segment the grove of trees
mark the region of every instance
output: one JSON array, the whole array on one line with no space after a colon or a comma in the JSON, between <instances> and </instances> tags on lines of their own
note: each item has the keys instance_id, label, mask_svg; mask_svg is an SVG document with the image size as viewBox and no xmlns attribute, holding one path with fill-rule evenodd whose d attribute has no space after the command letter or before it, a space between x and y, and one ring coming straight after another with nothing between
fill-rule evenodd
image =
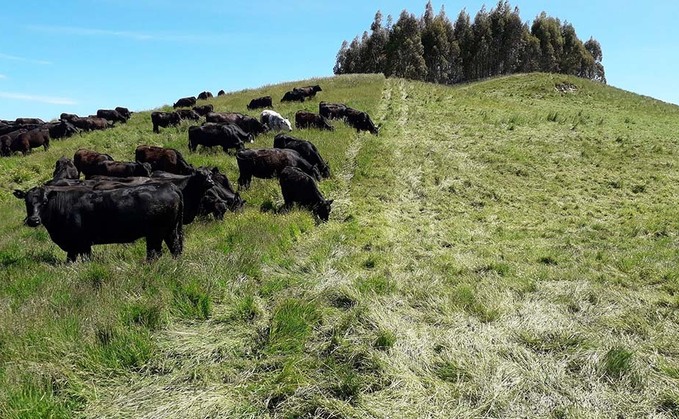
<instances>
[{"instance_id":1,"label":"grove of trees","mask_svg":"<svg viewBox=\"0 0 679 419\"><path fill-rule=\"evenodd\" d=\"M384 26L382 13L378 10L369 31L349 43L344 41L338 53L334 73L383 73L388 77L392 76L445 84L451 84L476 80L493 76L536 71L570 74L606 83L601 46L593 37L583 43L577 36L574 28L571 24L549 16L544 11L530 23L522 23L518 8L512 8L507 0L500 0L494 9L488 11L483 7L472 20L465 10L461 11L454 23L449 20L443 8L435 14L430 0L426 5L424 14L419 18L403 9L396 24L389 15Z\"/></svg>"}]
</instances>

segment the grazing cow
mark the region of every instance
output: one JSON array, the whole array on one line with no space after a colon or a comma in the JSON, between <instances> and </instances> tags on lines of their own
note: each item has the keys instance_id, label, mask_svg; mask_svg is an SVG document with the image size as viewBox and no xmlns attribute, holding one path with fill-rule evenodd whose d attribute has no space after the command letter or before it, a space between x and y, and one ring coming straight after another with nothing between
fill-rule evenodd
<instances>
[{"instance_id":1,"label":"grazing cow","mask_svg":"<svg viewBox=\"0 0 679 419\"><path fill-rule=\"evenodd\" d=\"M24 133L28 131L24 129L17 129L19 130L12 131L7 134L0 136L0 155L5 156L11 156L11 145L15 138Z\"/></svg>"},{"instance_id":2,"label":"grazing cow","mask_svg":"<svg viewBox=\"0 0 679 419\"><path fill-rule=\"evenodd\" d=\"M183 249L183 228L182 224L183 206L182 194L176 186L166 183L153 183L149 184L106 190L94 190L80 186L66 187L36 187L27 191L15 190L14 195L25 202L27 213L25 223L31 227L44 225L54 243L67 253L67 262L74 262L80 254L85 260L91 258L91 246L96 244L131 243L142 237L146 237L147 259L151 260L161 255L163 240L174 257L179 256Z\"/></svg>"},{"instance_id":3,"label":"grazing cow","mask_svg":"<svg viewBox=\"0 0 679 419\"><path fill-rule=\"evenodd\" d=\"M109 121L103 118L95 117L77 117L67 120L78 128L85 131L102 130L107 129L110 125Z\"/></svg>"},{"instance_id":4,"label":"grazing cow","mask_svg":"<svg viewBox=\"0 0 679 419\"><path fill-rule=\"evenodd\" d=\"M151 113L151 118L153 126L153 133L159 133L159 127L163 127L165 128L172 125L173 126L179 125L181 121L179 115L176 111L174 112L161 112L157 111Z\"/></svg>"},{"instance_id":5,"label":"grazing cow","mask_svg":"<svg viewBox=\"0 0 679 419\"><path fill-rule=\"evenodd\" d=\"M114 161L102 161L92 165L87 165L81 168L82 173L85 175L85 179L89 179L93 176L127 177L150 177L151 173L151 165L147 163Z\"/></svg>"},{"instance_id":6,"label":"grazing cow","mask_svg":"<svg viewBox=\"0 0 679 419\"><path fill-rule=\"evenodd\" d=\"M55 168L53 174L53 180L70 179L79 179L79 172L72 160L62 155L55 164Z\"/></svg>"},{"instance_id":7,"label":"grazing cow","mask_svg":"<svg viewBox=\"0 0 679 419\"><path fill-rule=\"evenodd\" d=\"M172 148L168 148L146 145L139 145L135 151L135 161L142 163L149 163L153 172L159 170L171 173L183 175L188 175L194 172L193 166L186 162L186 161L178 150Z\"/></svg>"},{"instance_id":8,"label":"grazing cow","mask_svg":"<svg viewBox=\"0 0 679 419\"><path fill-rule=\"evenodd\" d=\"M295 126L297 129L304 128L310 128L314 127L319 129L326 130L334 131L334 127L329 123L327 119L317 114L311 112L305 111L297 111L295 115Z\"/></svg>"},{"instance_id":9,"label":"grazing cow","mask_svg":"<svg viewBox=\"0 0 679 419\"><path fill-rule=\"evenodd\" d=\"M198 95L198 99L202 100L206 100L213 97L212 93L208 91L203 91Z\"/></svg>"},{"instance_id":10,"label":"grazing cow","mask_svg":"<svg viewBox=\"0 0 679 419\"><path fill-rule=\"evenodd\" d=\"M287 211L296 203L305 208L310 209L321 221L328 221L333 200L325 200L312 177L295 167L287 166L279 173L279 181L284 201L283 211Z\"/></svg>"},{"instance_id":11,"label":"grazing cow","mask_svg":"<svg viewBox=\"0 0 679 419\"><path fill-rule=\"evenodd\" d=\"M306 160L312 165L316 165L321 173L322 177L326 178L330 177L330 170L328 165L323 159L314 144L309 141L297 138L284 134L278 134L274 139L274 148L282 148L295 150Z\"/></svg>"},{"instance_id":12,"label":"grazing cow","mask_svg":"<svg viewBox=\"0 0 679 419\"><path fill-rule=\"evenodd\" d=\"M287 166L291 166L298 167L306 173L318 180L321 179L317 166L313 166L302 157L296 151L289 149L281 149L274 148L270 149L248 150L241 150L236 153L236 158L240 173L238 181L240 188L249 188L252 176L260 178L271 178L275 177Z\"/></svg>"},{"instance_id":13,"label":"grazing cow","mask_svg":"<svg viewBox=\"0 0 679 419\"><path fill-rule=\"evenodd\" d=\"M308 86L299 88L295 88L292 90L300 93L306 98L311 98L315 97L316 93L323 90L321 88L318 84L313 86Z\"/></svg>"},{"instance_id":14,"label":"grazing cow","mask_svg":"<svg viewBox=\"0 0 679 419\"><path fill-rule=\"evenodd\" d=\"M104 161L112 161L114 160L110 155L97 152L92 150L84 149L78 149L74 154L73 162L76 167L78 171L78 177L83 171L83 169L87 170L91 166Z\"/></svg>"},{"instance_id":15,"label":"grazing cow","mask_svg":"<svg viewBox=\"0 0 679 419\"><path fill-rule=\"evenodd\" d=\"M10 145L10 152L21 152L25 155L33 149L42 146L46 151L49 147L50 143L49 130L37 128L20 134L13 139Z\"/></svg>"},{"instance_id":16,"label":"grazing cow","mask_svg":"<svg viewBox=\"0 0 679 419\"><path fill-rule=\"evenodd\" d=\"M220 90L218 93L218 96L222 96L226 94L224 90Z\"/></svg>"},{"instance_id":17,"label":"grazing cow","mask_svg":"<svg viewBox=\"0 0 679 419\"><path fill-rule=\"evenodd\" d=\"M240 113L218 112L211 112L206 115L206 122L235 124L245 132L253 135L253 142L255 136L266 132L267 128L255 118Z\"/></svg>"},{"instance_id":18,"label":"grazing cow","mask_svg":"<svg viewBox=\"0 0 679 419\"><path fill-rule=\"evenodd\" d=\"M272 97L270 96L263 96L265 97L256 98L251 100L249 104L247 105L247 109L251 110L260 108L273 107L272 102Z\"/></svg>"},{"instance_id":19,"label":"grazing cow","mask_svg":"<svg viewBox=\"0 0 679 419\"><path fill-rule=\"evenodd\" d=\"M214 167L211 172L214 186L207 191L201 202L199 213L203 215L213 214L216 219L223 219L224 213L228 210L234 212L242 208L245 202L233 188L225 174L220 173L218 168Z\"/></svg>"},{"instance_id":20,"label":"grazing cow","mask_svg":"<svg viewBox=\"0 0 679 419\"><path fill-rule=\"evenodd\" d=\"M183 224L190 224L195 218L198 213L201 201L207 190L211 189L215 185L212 179L210 170L201 167L194 170L193 174L187 175L179 175L162 171L156 171L152 173L151 181L156 182L167 182L172 183L179 188L183 196L184 205Z\"/></svg>"},{"instance_id":21,"label":"grazing cow","mask_svg":"<svg viewBox=\"0 0 679 419\"><path fill-rule=\"evenodd\" d=\"M117 111L113 109L98 109L95 117L103 118L109 121L115 122L126 123L127 119L121 114Z\"/></svg>"},{"instance_id":22,"label":"grazing cow","mask_svg":"<svg viewBox=\"0 0 679 419\"><path fill-rule=\"evenodd\" d=\"M75 119L79 118L79 116L75 114L63 113L61 113L60 118L62 120L71 121Z\"/></svg>"},{"instance_id":23,"label":"grazing cow","mask_svg":"<svg viewBox=\"0 0 679 419\"><path fill-rule=\"evenodd\" d=\"M196 98L192 96L193 97L190 97L180 98L177 102L173 104L173 108L186 107L191 107L196 105Z\"/></svg>"},{"instance_id":24,"label":"grazing cow","mask_svg":"<svg viewBox=\"0 0 679 419\"><path fill-rule=\"evenodd\" d=\"M209 113L214 111L214 106L211 104L205 104L205 105L193 107L193 111L195 111L198 115L202 116L206 116Z\"/></svg>"},{"instance_id":25,"label":"grazing cow","mask_svg":"<svg viewBox=\"0 0 679 419\"><path fill-rule=\"evenodd\" d=\"M290 91L286 92L281 100L281 102L292 102L296 101L300 102L304 102L305 98L304 94L302 92L295 90Z\"/></svg>"},{"instance_id":26,"label":"grazing cow","mask_svg":"<svg viewBox=\"0 0 679 419\"><path fill-rule=\"evenodd\" d=\"M15 123L16 124L20 125L39 124L41 125L46 123L41 119L37 118L16 118Z\"/></svg>"},{"instance_id":27,"label":"grazing cow","mask_svg":"<svg viewBox=\"0 0 679 419\"><path fill-rule=\"evenodd\" d=\"M341 119L345 117L347 106L343 104L337 103L319 102L319 114L324 117L328 119Z\"/></svg>"},{"instance_id":28,"label":"grazing cow","mask_svg":"<svg viewBox=\"0 0 679 419\"><path fill-rule=\"evenodd\" d=\"M116 111L122 115L125 119L129 120L131 116L132 113L130 112L128 108L124 107L116 107L115 110Z\"/></svg>"},{"instance_id":29,"label":"grazing cow","mask_svg":"<svg viewBox=\"0 0 679 419\"><path fill-rule=\"evenodd\" d=\"M51 138L56 139L67 138L79 132L79 129L70 122L62 119L59 122L48 124L49 133Z\"/></svg>"},{"instance_id":30,"label":"grazing cow","mask_svg":"<svg viewBox=\"0 0 679 419\"><path fill-rule=\"evenodd\" d=\"M263 125L267 126L270 130L279 131L292 131L292 126L289 120L283 117L278 113L274 111L270 110L263 110L260 116L260 120Z\"/></svg>"},{"instance_id":31,"label":"grazing cow","mask_svg":"<svg viewBox=\"0 0 679 419\"><path fill-rule=\"evenodd\" d=\"M355 128L357 132L364 131L368 131L374 135L378 135L379 131L379 127L376 127L366 112L360 111L347 107L345 113L345 119L346 123Z\"/></svg>"},{"instance_id":32,"label":"grazing cow","mask_svg":"<svg viewBox=\"0 0 679 419\"><path fill-rule=\"evenodd\" d=\"M179 109L175 111L178 114L180 119L197 121L200 119L200 115L196 112L194 110L188 109Z\"/></svg>"},{"instance_id":33,"label":"grazing cow","mask_svg":"<svg viewBox=\"0 0 679 419\"><path fill-rule=\"evenodd\" d=\"M205 147L221 146L226 153L230 147L239 150L244 148L243 141L250 141L253 136L242 131L237 125L229 124L219 124L207 123L202 126L190 126L188 132L189 139L188 148L194 152L199 144Z\"/></svg>"}]
</instances>

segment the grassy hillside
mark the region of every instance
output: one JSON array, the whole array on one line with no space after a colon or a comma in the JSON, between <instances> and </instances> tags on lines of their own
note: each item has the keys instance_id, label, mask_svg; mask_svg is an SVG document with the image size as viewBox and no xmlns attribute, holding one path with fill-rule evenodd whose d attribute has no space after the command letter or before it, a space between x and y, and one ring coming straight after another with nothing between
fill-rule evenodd
<instances>
[{"instance_id":1,"label":"grassy hillside","mask_svg":"<svg viewBox=\"0 0 679 419\"><path fill-rule=\"evenodd\" d=\"M235 158L220 151L187 152L187 125L152 134L149 112L136 113L127 125L54 143L50 151L0 159L0 206L4 215L0 231L0 417L72 416L103 417L262 417L544 417L679 416L679 344L676 340L679 302L679 224L678 195L679 108L588 81L556 75L517 75L453 88L372 76L353 76L316 80L324 89L313 102L276 107L290 118L298 108L317 109L318 100L339 101L369 112L382 127L379 137L359 134L338 122L334 134L302 129L292 134L312 140L329 162L334 176L320 185L325 197L336 199L329 223L318 226L304 210L282 215L259 210L283 204L277 181L256 179L244 195L248 208L221 221L201 220L187 227L185 253L176 261L166 255L154 263L144 263L144 244L95 246L93 262L65 265L65 253L52 244L45 230L22 226L25 209L10 191L35 185L49 178L56 159L83 146L110 153L119 160L132 159L136 144L176 146L192 164L216 166L236 180ZM244 111L248 99L267 93L278 99L292 84L234 93L210 101L219 110ZM273 135L258 138L253 147L270 147ZM555 85L575 84L577 91L561 93Z\"/></svg>"}]
</instances>

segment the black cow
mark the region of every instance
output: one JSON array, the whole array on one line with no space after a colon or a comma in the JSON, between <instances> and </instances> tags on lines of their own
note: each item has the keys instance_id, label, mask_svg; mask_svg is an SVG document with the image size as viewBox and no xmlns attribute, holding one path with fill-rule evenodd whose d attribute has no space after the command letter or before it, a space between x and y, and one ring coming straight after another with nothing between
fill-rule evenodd
<instances>
[{"instance_id":1,"label":"black cow","mask_svg":"<svg viewBox=\"0 0 679 419\"><path fill-rule=\"evenodd\" d=\"M222 96L226 94L224 90L220 90L218 93L218 96Z\"/></svg>"},{"instance_id":2,"label":"black cow","mask_svg":"<svg viewBox=\"0 0 679 419\"><path fill-rule=\"evenodd\" d=\"M22 125L35 124L39 124L41 125L45 123L42 119L36 118L15 118L17 119L13 122L16 124Z\"/></svg>"},{"instance_id":3,"label":"black cow","mask_svg":"<svg viewBox=\"0 0 679 419\"><path fill-rule=\"evenodd\" d=\"M146 185L133 186L108 190L94 190L80 186L66 187L36 187L27 191L15 190L14 195L25 202L27 213L26 224L31 227L45 226L52 240L63 250L67 252L67 262L74 262L80 254L85 259L91 258L91 246L95 244L130 243L142 237L146 237L147 259L151 260L161 255L163 240L174 257L179 256L183 249L183 228L182 224L183 206L182 194L176 186L166 183L154 183Z\"/></svg>"},{"instance_id":4,"label":"black cow","mask_svg":"<svg viewBox=\"0 0 679 419\"><path fill-rule=\"evenodd\" d=\"M215 185L212 179L210 171L204 167L200 167L189 175L179 175L162 171L156 171L152 173L151 182L170 182L177 186L181 191L183 196L184 204L183 224L190 224L195 218L199 210L201 201L206 192Z\"/></svg>"},{"instance_id":5,"label":"black cow","mask_svg":"<svg viewBox=\"0 0 679 419\"><path fill-rule=\"evenodd\" d=\"M89 179L93 176L126 177L149 177L151 174L151 165L147 163L116 161L102 161L95 164L85 166L80 169L85 176L85 179Z\"/></svg>"},{"instance_id":6,"label":"black cow","mask_svg":"<svg viewBox=\"0 0 679 419\"><path fill-rule=\"evenodd\" d=\"M346 123L355 128L357 132L364 131L368 131L374 135L378 135L379 131L379 127L376 127L366 112L360 111L347 107L345 113L345 119Z\"/></svg>"},{"instance_id":7,"label":"black cow","mask_svg":"<svg viewBox=\"0 0 679 419\"><path fill-rule=\"evenodd\" d=\"M60 118L62 120L71 121L74 119L80 118L79 117L79 116L75 114L63 113L61 113Z\"/></svg>"},{"instance_id":8,"label":"black cow","mask_svg":"<svg viewBox=\"0 0 679 419\"><path fill-rule=\"evenodd\" d=\"M292 90L298 92L301 94L306 98L311 98L315 97L316 93L322 91L321 87L319 85L316 85L312 86L307 86L299 88L295 88Z\"/></svg>"},{"instance_id":9,"label":"black cow","mask_svg":"<svg viewBox=\"0 0 679 419\"><path fill-rule=\"evenodd\" d=\"M21 152L25 155L33 149L41 146L46 150L49 148L50 138L48 129L42 129L38 128L20 134L13 139L10 145L10 152Z\"/></svg>"},{"instance_id":10,"label":"black cow","mask_svg":"<svg viewBox=\"0 0 679 419\"><path fill-rule=\"evenodd\" d=\"M67 138L79 132L78 128L70 122L62 119L58 122L47 124L48 126L50 136L52 139L56 139Z\"/></svg>"},{"instance_id":11,"label":"black cow","mask_svg":"<svg viewBox=\"0 0 679 419\"><path fill-rule=\"evenodd\" d=\"M230 124L221 124L207 123L202 126L190 126L188 132L189 139L188 148L194 152L199 144L205 147L221 146L226 153L230 147L239 150L244 148L243 141L251 141L252 135L246 133L236 125Z\"/></svg>"},{"instance_id":12,"label":"black cow","mask_svg":"<svg viewBox=\"0 0 679 419\"><path fill-rule=\"evenodd\" d=\"M324 117L330 119L341 119L345 117L347 106L343 104L337 103L319 102L319 114Z\"/></svg>"},{"instance_id":13,"label":"black cow","mask_svg":"<svg viewBox=\"0 0 679 419\"><path fill-rule=\"evenodd\" d=\"M296 167L287 166L279 173L279 181L284 201L283 211L287 211L296 203L305 208L310 209L321 221L328 221L333 200L325 200L319 190L313 178Z\"/></svg>"},{"instance_id":14,"label":"black cow","mask_svg":"<svg viewBox=\"0 0 679 419\"><path fill-rule=\"evenodd\" d=\"M11 156L11 145L15 138L24 133L28 131L24 129L19 129L10 132L1 136L0 137L0 155L5 156Z\"/></svg>"},{"instance_id":15,"label":"black cow","mask_svg":"<svg viewBox=\"0 0 679 419\"><path fill-rule=\"evenodd\" d=\"M79 172L71 159L63 156L55 163L55 168L53 172L53 180L70 179L79 179Z\"/></svg>"},{"instance_id":16,"label":"black cow","mask_svg":"<svg viewBox=\"0 0 679 419\"><path fill-rule=\"evenodd\" d=\"M294 102L296 101L300 102L304 102L305 98L305 96L302 92L295 90L290 91L286 92L281 100L281 102Z\"/></svg>"},{"instance_id":17,"label":"black cow","mask_svg":"<svg viewBox=\"0 0 679 419\"><path fill-rule=\"evenodd\" d=\"M151 113L151 118L153 126L153 133L159 133L159 127L163 127L165 128L172 125L173 126L179 125L181 121L178 112L161 112L157 111Z\"/></svg>"},{"instance_id":18,"label":"black cow","mask_svg":"<svg viewBox=\"0 0 679 419\"><path fill-rule=\"evenodd\" d=\"M327 119L317 114L311 112L305 111L297 111L295 115L295 125L297 129L304 128L311 128L313 127L324 130L334 131L334 127L329 123Z\"/></svg>"},{"instance_id":19,"label":"black cow","mask_svg":"<svg viewBox=\"0 0 679 419\"><path fill-rule=\"evenodd\" d=\"M214 106L211 104L204 104L206 105L192 107L194 112L201 116L205 116L210 113L214 111Z\"/></svg>"},{"instance_id":20,"label":"black cow","mask_svg":"<svg viewBox=\"0 0 679 419\"><path fill-rule=\"evenodd\" d=\"M198 95L198 99L202 100L206 100L213 97L212 93L208 91L203 91Z\"/></svg>"},{"instance_id":21,"label":"black cow","mask_svg":"<svg viewBox=\"0 0 679 419\"><path fill-rule=\"evenodd\" d=\"M208 190L201 201L200 209L199 213L203 215L213 214L216 219L223 219L224 213L228 210L234 212L242 208L245 202L233 188L225 174L220 173L218 168L214 167L211 172L214 185L215 186Z\"/></svg>"},{"instance_id":22,"label":"black cow","mask_svg":"<svg viewBox=\"0 0 679 419\"><path fill-rule=\"evenodd\" d=\"M178 150L172 148L168 148L145 145L139 145L135 151L135 161L142 163L149 163L153 172L159 170L171 173L183 175L188 175L193 173L195 169L186 161Z\"/></svg>"},{"instance_id":23,"label":"black cow","mask_svg":"<svg viewBox=\"0 0 679 419\"><path fill-rule=\"evenodd\" d=\"M179 109L175 111L179 116L180 119L188 120L197 121L200 119L200 115L195 111L191 109Z\"/></svg>"},{"instance_id":24,"label":"black cow","mask_svg":"<svg viewBox=\"0 0 679 419\"><path fill-rule=\"evenodd\" d=\"M104 161L112 161L114 160L110 155L106 154L100 153L96 151L85 149L78 149L74 154L73 162L76 167L78 171L78 175L83 172L83 169L88 170L90 166L93 166L98 163Z\"/></svg>"},{"instance_id":25,"label":"black cow","mask_svg":"<svg viewBox=\"0 0 679 419\"><path fill-rule=\"evenodd\" d=\"M196 105L196 98L192 96L193 97L190 97L180 98L177 102L173 104L173 108L186 107L191 107Z\"/></svg>"},{"instance_id":26,"label":"black cow","mask_svg":"<svg viewBox=\"0 0 679 419\"><path fill-rule=\"evenodd\" d=\"M259 178L272 178L277 176L285 167L290 166L298 167L306 173L320 181L321 176L317 167L308 162L294 150L286 149L270 148L272 149L246 150L241 150L236 153L236 158L240 173L238 181L240 188L248 188L250 184L252 175Z\"/></svg>"},{"instance_id":27,"label":"black cow","mask_svg":"<svg viewBox=\"0 0 679 419\"><path fill-rule=\"evenodd\" d=\"M126 118L116 110L112 109L98 109L96 115L97 117L106 119L106 120L114 122L126 123L128 118Z\"/></svg>"},{"instance_id":28,"label":"black cow","mask_svg":"<svg viewBox=\"0 0 679 419\"><path fill-rule=\"evenodd\" d=\"M128 120L131 118L131 113L128 108L124 107L116 107L115 110L116 111L122 115L122 116Z\"/></svg>"},{"instance_id":29,"label":"black cow","mask_svg":"<svg viewBox=\"0 0 679 419\"><path fill-rule=\"evenodd\" d=\"M330 168L320 155L320 153L312 142L290 136L286 134L277 134L274 139L274 148L281 148L292 149L296 151L306 160L313 165L317 165L322 177L326 178L330 177Z\"/></svg>"},{"instance_id":30,"label":"black cow","mask_svg":"<svg viewBox=\"0 0 679 419\"><path fill-rule=\"evenodd\" d=\"M251 100L249 104L247 105L247 109L251 110L260 108L264 108L268 107L271 108L273 107L272 102L272 97L270 96L263 96L265 97L256 98Z\"/></svg>"},{"instance_id":31,"label":"black cow","mask_svg":"<svg viewBox=\"0 0 679 419\"><path fill-rule=\"evenodd\" d=\"M255 118L240 113L230 112L211 112L206 115L206 122L221 123L227 123L234 124L241 128L245 132L253 136L252 141L254 141L254 137L267 131L267 127Z\"/></svg>"}]
</instances>

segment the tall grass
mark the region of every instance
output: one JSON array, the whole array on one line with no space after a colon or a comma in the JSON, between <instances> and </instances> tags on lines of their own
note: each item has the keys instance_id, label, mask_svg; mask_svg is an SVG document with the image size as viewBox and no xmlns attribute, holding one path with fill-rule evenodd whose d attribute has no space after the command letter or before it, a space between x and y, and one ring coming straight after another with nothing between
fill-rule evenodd
<instances>
[{"instance_id":1,"label":"tall grass","mask_svg":"<svg viewBox=\"0 0 679 419\"><path fill-rule=\"evenodd\" d=\"M135 145L145 143L178 147L194 165L215 165L235 180L237 173L234 156L215 151L186 151L187 125L152 134L149 113L135 114L128 125L55 143L49 151L0 159L0 205L5 215L0 234L0 416L251 417L543 417L673 416L679 411L679 349L676 338L679 283L677 234L679 230L677 152L679 108L603 85L565 76L534 74L500 78L453 88L372 76L350 76L263 87L211 99L217 110L243 111L250 98L271 93L278 111L291 118L297 109L315 110L319 100L335 101L368 111L382 127L379 136L360 134L338 122L334 133L303 130L292 133L313 141L329 161L334 177L319 184L326 197L335 199L330 222L318 226L305 210L282 214L262 210L283 204L276 181L254 179L243 213L229 214L223 222L200 220L186 228L186 252L176 261L166 255L153 264L144 262L144 243L95 247L93 262L68 265L44 230L22 227L23 205L11 196L11 188L26 188L49 178L55 160L83 146L105 151L120 159L132 159ZM275 100L294 85L321 83L319 98L307 103L280 105ZM574 93L561 93L554 88L562 82L578 86ZM256 139L255 147L271 146L271 134Z\"/></svg>"}]
</instances>

